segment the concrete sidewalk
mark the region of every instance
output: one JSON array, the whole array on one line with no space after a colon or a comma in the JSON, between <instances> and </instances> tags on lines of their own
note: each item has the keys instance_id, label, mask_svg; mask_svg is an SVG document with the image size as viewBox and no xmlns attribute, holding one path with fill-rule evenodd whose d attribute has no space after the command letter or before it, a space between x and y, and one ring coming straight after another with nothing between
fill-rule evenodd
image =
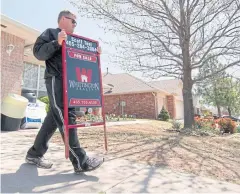
<instances>
[{"instance_id":1,"label":"concrete sidewalk","mask_svg":"<svg viewBox=\"0 0 240 194\"><path fill-rule=\"evenodd\" d=\"M109 122L106 123L106 126L118 126L125 125L136 124L140 124L149 122L151 120L142 120L138 119L140 120L127 121L123 121Z\"/></svg>"},{"instance_id":2,"label":"concrete sidewalk","mask_svg":"<svg viewBox=\"0 0 240 194\"><path fill-rule=\"evenodd\" d=\"M106 161L101 168L93 172L86 173L81 175L75 175L70 162L64 158L64 147L54 144L50 144L50 148L46 157L55 163L52 169L40 169L28 164L25 164L24 159L26 152L34 139L27 134L35 134L38 130L24 130L26 131L8 132L1 132L1 193L137 193L211 193L240 193L240 185L233 184L187 174L179 173L175 173L166 168L156 168L130 162L126 160L118 159L114 159L109 156L105 156Z\"/></svg>"}]
</instances>

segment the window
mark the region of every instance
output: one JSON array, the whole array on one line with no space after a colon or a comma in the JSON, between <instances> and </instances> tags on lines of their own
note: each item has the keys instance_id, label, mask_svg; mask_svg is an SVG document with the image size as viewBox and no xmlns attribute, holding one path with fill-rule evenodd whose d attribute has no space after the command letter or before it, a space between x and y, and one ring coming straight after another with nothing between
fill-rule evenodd
<instances>
[{"instance_id":1,"label":"window","mask_svg":"<svg viewBox=\"0 0 240 194\"><path fill-rule=\"evenodd\" d=\"M45 67L40 66L40 77L39 86L39 90L44 91L46 91L45 81L44 77Z\"/></svg>"},{"instance_id":2,"label":"window","mask_svg":"<svg viewBox=\"0 0 240 194\"><path fill-rule=\"evenodd\" d=\"M27 89L34 90L38 89L37 88L38 80L38 65L30 64L26 63L24 64L24 68L23 79L24 83L23 87Z\"/></svg>"},{"instance_id":3,"label":"window","mask_svg":"<svg viewBox=\"0 0 240 194\"><path fill-rule=\"evenodd\" d=\"M44 77L45 67L39 65L27 63L25 61L24 65L23 80L23 88L26 89L34 91L36 93L37 97L45 96L47 95L45 83Z\"/></svg>"}]
</instances>

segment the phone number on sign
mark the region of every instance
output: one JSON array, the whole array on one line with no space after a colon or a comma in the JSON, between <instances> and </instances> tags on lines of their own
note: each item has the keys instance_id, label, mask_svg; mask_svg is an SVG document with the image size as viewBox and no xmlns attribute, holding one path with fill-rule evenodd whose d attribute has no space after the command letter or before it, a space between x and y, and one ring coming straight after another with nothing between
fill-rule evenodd
<instances>
[{"instance_id":1,"label":"phone number on sign","mask_svg":"<svg viewBox=\"0 0 240 194\"><path fill-rule=\"evenodd\" d=\"M81 105L92 106L96 106L100 105L100 101L98 100L87 100L75 99L71 99L70 101L70 105Z\"/></svg>"},{"instance_id":2,"label":"phone number on sign","mask_svg":"<svg viewBox=\"0 0 240 194\"><path fill-rule=\"evenodd\" d=\"M92 46L82 44L78 43L75 43L71 41L66 41L66 44L67 46L76 47L79 49L84 49L88 51L94 52L98 51L96 50L98 49Z\"/></svg>"}]
</instances>

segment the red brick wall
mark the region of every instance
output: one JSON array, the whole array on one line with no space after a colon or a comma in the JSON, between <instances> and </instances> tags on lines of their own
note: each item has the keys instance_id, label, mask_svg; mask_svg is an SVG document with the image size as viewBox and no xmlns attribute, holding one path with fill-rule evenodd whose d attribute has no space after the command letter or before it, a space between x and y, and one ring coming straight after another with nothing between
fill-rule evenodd
<instances>
[{"instance_id":1,"label":"red brick wall","mask_svg":"<svg viewBox=\"0 0 240 194\"><path fill-rule=\"evenodd\" d=\"M1 101L7 94L11 92L13 93L20 94L21 92L21 86L22 76L24 65L23 67L24 49L24 40L11 34L1 31ZM8 54L6 51L7 45L8 45L11 44L15 46L15 47L10 56Z\"/></svg>"},{"instance_id":2,"label":"red brick wall","mask_svg":"<svg viewBox=\"0 0 240 194\"><path fill-rule=\"evenodd\" d=\"M155 119L156 109L155 111L155 106L154 97L152 93L140 93L138 94L134 94L114 95L105 95L104 98L105 109L105 113L120 115L121 113L121 107L119 106L118 105L120 101L124 101L126 102L126 106L124 108L124 114L132 115L136 115L138 119L139 118L142 118Z\"/></svg>"},{"instance_id":3,"label":"red brick wall","mask_svg":"<svg viewBox=\"0 0 240 194\"><path fill-rule=\"evenodd\" d=\"M176 118L176 110L175 97L173 95L169 95L168 97L167 95L167 109L171 118L174 118L172 119Z\"/></svg>"}]
</instances>

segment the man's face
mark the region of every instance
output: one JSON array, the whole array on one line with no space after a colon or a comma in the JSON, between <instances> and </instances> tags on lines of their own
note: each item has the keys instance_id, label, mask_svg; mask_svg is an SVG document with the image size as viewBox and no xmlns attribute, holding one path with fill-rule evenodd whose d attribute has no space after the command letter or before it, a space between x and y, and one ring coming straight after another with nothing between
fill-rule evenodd
<instances>
[{"instance_id":1,"label":"man's face","mask_svg":"<svg viewBox=\"0 0 240 194\"><path fill-rule=\"evenodd\" d=\"M67 16L63 16L63 25L66 31L66 32L73 33L75 28L77 24L76 21L76 17L73 15L71 14Z\"/></svg>"}]
</instances>

